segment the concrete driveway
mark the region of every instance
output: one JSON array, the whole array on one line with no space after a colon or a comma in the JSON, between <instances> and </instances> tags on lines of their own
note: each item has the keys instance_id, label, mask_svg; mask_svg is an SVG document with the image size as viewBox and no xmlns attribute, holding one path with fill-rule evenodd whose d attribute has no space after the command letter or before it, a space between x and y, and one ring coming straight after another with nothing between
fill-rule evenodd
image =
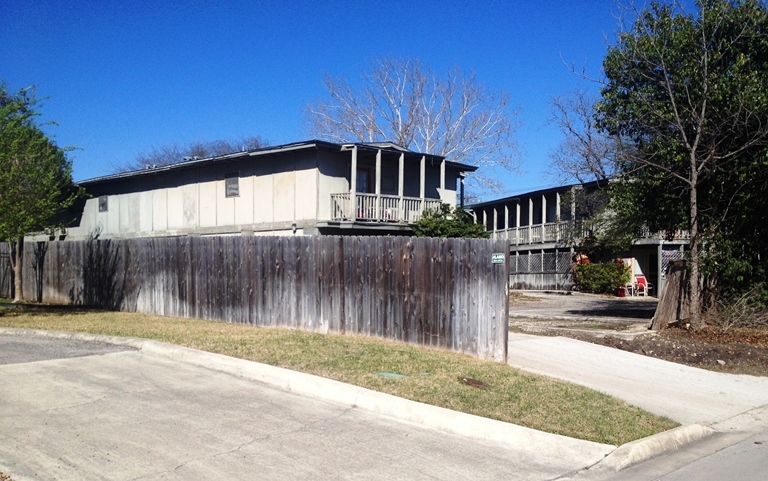
<instances>
[{"instance_id":1,"label":"concrete driveway","mask_svg":"<svg viewBox=\"0 0 768 481\"><path fill-rule=\"evenodd\" d=\"M513 437L509 443L459 435L323 399L323 386L333 389L342 383L320 380L314 385L318 396L299 395L196 364L229 366L231 372L245 373L255 364L147 341L140 350L117 350L108 345L74 346L79 357L62 358L66 339L47 339L16 335L9 340L18 347L25 342L41 353L46 342L55 344L49 354L17 363L0 365L0 470L11 475L16 481L57 479L164 480L223 480L388 479L431 480L496 479L545 480L575 472L599 460L613 448L463 415L454 418L445 410L406 401L403 417L411 410L471 427L497 423ZM381 409L393 408L398 401L383 399ZM370 403L361 392L356 403ZM151 353L167 349L167 355ZM8 336L0 336L8 344Z\"/></svg>"},{"instance_id":2,"label":"concrete driveway","mask_svg":"<svg viewBox=\"0 0 768 481\"><path fill-rule=\"evenodd\" d=\"M577 293L551 293L531 291L518 291L523 295L510 301L509 312L511 317L521 318L575 320L586 321L600 321L608 323L649 323L655 312L658 301L655 297L628 297L622 298L611 296Z\"/></svg>"}]
</instances>

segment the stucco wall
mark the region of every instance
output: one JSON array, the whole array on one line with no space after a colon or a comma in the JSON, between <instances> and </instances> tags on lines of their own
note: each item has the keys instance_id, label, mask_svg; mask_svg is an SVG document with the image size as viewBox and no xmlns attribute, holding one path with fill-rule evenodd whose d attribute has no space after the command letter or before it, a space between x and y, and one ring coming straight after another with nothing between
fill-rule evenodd
<instances>
[{"instance_id":1,"label":"stucco wall","mask_svg":"<svg viewBox=\"0 0 768 481\"><path fill-rule=\"evenodd\" d=\"M107 212L99 212L99 197L95 196L87 200L79 226L68 229L68 238L74 239L97 235L101 238L221 233L264 230L291 230L293 222L303 225L313 224L318 217L318 173L316 157L305 152L280 155L279 162L260 162L246 160L233 164L216 166L202 171L174 172L175 179L169 179L166 172L156 178L146 178L131 185L121 185L113 191L124 191L108 195ZM239 173L239 196L226 197L225 176L231 173Z\"/></svg>"}]
</instances>

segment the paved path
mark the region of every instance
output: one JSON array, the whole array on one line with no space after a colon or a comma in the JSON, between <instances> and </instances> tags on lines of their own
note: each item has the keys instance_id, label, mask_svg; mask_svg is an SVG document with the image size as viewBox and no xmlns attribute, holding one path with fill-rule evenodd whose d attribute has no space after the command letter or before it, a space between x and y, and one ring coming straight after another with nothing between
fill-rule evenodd
<instances>
[{"instance_id":1,"label":"paved path","mask_svg":"<svg viewBox=\"0 0 768 481\"><path fill-rule=\"evenodd\" d=\"M10 473L16 481L35 479L190 480L421 479L427 480L550 479L574 472L599 460L613 448L465 415L347 386L336 382L244 361L148 341L129 341L142 349L112 352L98 345L90 355L61 359L52 351L47 360L0 365L0 471ZM479 429L478 436L464 436L374 412L389 409L405 418L422 419L425 423L447 421L446 428ZM349 391L355 397L351 405L320 399ZM273 383L283 383L283 390L243 378L249 376L256 378L274 376ZM482 430L490 426L489 434L508 432L507 442L484 439ZM14 336L11 341L22 344L26 336ZM46 343L30 337L31 347Z\"/></svg>"},{"instance_id":2,"label":"paved path","mask_svg":"<svg viewBox=\"0 0 768 481\"><path fill-rule=\"evenodd\" d=\"M653 479L663 481L694 479L705 481L718 481L722 479L738 479L742 481L765 481L765 458L753 458L755 454L768 455L762 444L768 432L768 377L760 377L717 373L563 337L547 337L510 333L508 364L522 369L576 383L617 397L651 412L668 417L682 424L680 428L622 446L595 467L561 479L588 481L620 481Z\"/></svg>"},{"instance_id":3,"label":"paved path","mask_svg":"<svg viewBox=\"0 0 768 481\"><path fill-rule=\"evenodd\" d=\"M666 416L682 424L701 423L709 424L726 420L753 408L768 405L768 377L759 377L718 373L639 355L607 347L563 337L549 337L510 333L508 363L515 367L582 385L610 394L651 412Z\"/></svg>"}]
</instances>

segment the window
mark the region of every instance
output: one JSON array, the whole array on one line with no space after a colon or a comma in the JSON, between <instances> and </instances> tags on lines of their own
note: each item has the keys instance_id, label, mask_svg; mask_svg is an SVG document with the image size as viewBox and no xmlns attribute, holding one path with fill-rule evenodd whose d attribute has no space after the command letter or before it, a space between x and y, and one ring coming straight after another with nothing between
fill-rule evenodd
<instances>
[{"instance_id":1,"label":"window","mask_svg":"<svg viewBox=\"0 0 768 481\"><path fill-rule=\"evenodd\" d=\"M235 197L239 196L239 173L229 173L225 175L225 197Z\"/></svg>"},{"instance_id":2,"label":"window","mask_svg":"<svg viewBox=\"0 0 768 481\"><path fill-rule=\"evenodd\" d=\"M358 168L357 172L356 181L356 192L363 193L370 193L370 184L369 180L370 176L370 170L362 168Z\"/></svg>"},{"instance_id":3,"label":"window","mask_svg":"<svg viewBox=\"0 0 768 481\"><path fill-rule=\"evenodd\" d=\"M98 200L99 212L107 212L108 210L108 196L106 195L101 195L103 196L99 196Z\"/></svg>"}]
</instances>

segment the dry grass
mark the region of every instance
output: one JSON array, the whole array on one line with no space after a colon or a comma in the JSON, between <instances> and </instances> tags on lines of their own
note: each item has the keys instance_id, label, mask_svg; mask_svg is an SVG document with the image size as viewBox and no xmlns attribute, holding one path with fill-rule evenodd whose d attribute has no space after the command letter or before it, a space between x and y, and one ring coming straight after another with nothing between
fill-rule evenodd
<instances>
[{"instance_id":1,"label":"dry grass","mask_svg":"<svg viewBox=\"0 0 768 481\"><path fill-rule=\"evenodd\" d=\"M376 339L353 336L327 335L282 329L272 329L197 320L124 313L84 311L69 309L5 309L0 310L0 326L82 332L152 339L310 373L418 401L517 424L545 431L602 443L618 445L675 427L677 423L648 413L614 398L580 386L522 372L505 365L483 361L459 354L405 345ZM471 377L491 386L485 389L474 388L460 382L459 377ZM390 372L406 375L402 378L381 377L377 372Z\"/></svg>"}]
</instances>

